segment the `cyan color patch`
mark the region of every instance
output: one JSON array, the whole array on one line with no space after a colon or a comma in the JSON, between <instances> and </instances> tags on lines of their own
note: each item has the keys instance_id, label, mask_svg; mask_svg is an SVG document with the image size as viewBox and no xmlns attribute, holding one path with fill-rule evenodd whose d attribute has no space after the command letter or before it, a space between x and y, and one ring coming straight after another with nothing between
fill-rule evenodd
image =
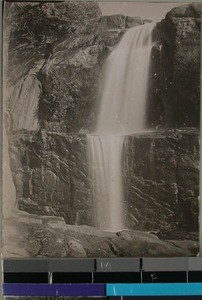
<instances>
[{"instance_id":1,"label":"cyan color patch","mask_svg":"<svg viewBox=\"0 0 202 300\"><path fill-rule=\"evenodd\" d=\"M109 296L202 296L202 284L200 283L161 283L157 284L151 283L147 283L149 284L107 284L106 287L106 295Z\"/></svg>"}]
</instances>

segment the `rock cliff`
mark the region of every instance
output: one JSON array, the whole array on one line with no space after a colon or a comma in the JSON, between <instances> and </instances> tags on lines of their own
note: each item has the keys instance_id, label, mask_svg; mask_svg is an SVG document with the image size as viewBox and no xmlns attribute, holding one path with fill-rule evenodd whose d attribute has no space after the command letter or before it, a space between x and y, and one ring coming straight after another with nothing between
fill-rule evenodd
<instances>
[{"instance_id":1,"label":"rock cliff","mask_svg":"<svg viewBox=\"0 0 202 300\"><path fill-rule=\"evenodd\" d=\"M172 231L173 235L181 230L187 231L191 228L194 232L198 230L198 226L199 204L198 200L199 190L198 184L199 172L199 132L195 129L186 129L182 130L169 130L131 136L125 139L125 160L124 162L126 194L125 199L130 213L129 218L132 228L144 228L156 230L161 234L169 236Z\"/></svg>"},{"instance_id":2,"label":"rock cliff","mask_svg":"<svg viewBox=\"0 0 202 300\"><path fill-rule=\"evenodd\" d=\"M159 78L161 80L161 84L156 77L157 85L157 91L153 93L155 94L152 105L158 108L154 113L155 123L158 125L173 127L185 127L190 126L199 127L200 115L199 116L200 104L200 61L201 29L201 3L193 4L181 6L173 9L167 14L165 19L158 24L159 36L162 44L161 53L162 66ZM156 76L160 71L156 69ZM159 90L159 86L161 86L161 91Z\"/></svg>"}]
</instances>

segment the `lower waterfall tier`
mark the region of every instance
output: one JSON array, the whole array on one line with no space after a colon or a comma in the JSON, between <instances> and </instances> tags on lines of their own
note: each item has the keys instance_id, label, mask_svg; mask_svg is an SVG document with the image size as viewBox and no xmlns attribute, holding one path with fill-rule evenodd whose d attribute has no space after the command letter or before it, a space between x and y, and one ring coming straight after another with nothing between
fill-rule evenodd
<instances>
[{"instance_id":1,"label":"lower waterfall tier","mask_svg":"<svg viewBox=\"0 0 202 300\"><path fill-rule=\"evenodd\" d=\"M120 135L87 135L87 147L89 154L89 176L93 197L95 226L98 228L106 231L115 232L125 229L125 215L123 186L122 161L123 152L124 136Z\"/></svg>"},{"instance_id":2,"label":"lower waterfall tier","mask_svg":"<svg viewBox=\"0 0 202 300\"><path fill-rule=\"evenodd\" d=\"M191 128L179 130L171 130L132 135L125 137L124 142L123 170L124 192L125 204L128 211L127 220L127 227L132 229L156 231L161 237L178 236L182 239L193 233L198 231L198 220L199 170L199 130ZM27 131L15 134L10 138L9 145L11 168L16 191L17 202L20 209L35 214L64 217L66 224L94 226L94 208L93 197L90 187L91 183L88 174L87 151L86 135L69 135L43 131L35 133Z\"/></svg>"}]
</instances>

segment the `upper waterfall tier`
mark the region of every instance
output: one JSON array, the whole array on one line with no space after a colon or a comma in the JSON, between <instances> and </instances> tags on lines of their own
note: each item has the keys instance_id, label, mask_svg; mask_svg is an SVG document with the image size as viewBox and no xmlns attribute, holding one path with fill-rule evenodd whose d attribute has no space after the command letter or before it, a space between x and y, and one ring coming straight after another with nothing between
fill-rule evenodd
<instances>
[{"instance_id":1,"label":"upper waterfall tier","mask_svg":"<svg viewBox=\"0 0 202 300\"><path fill-rule=\"evenodd\" d=\"M151 50L154 44L153 33L156 23L149 23L142 26L138 26L130 29L125 33L121 41L107 59L105 68L100 108L99 111L97 124L95 130L96 133L101 134L123 134L132 133L137 131L141 131L145 129L145 120L146 104L149 80L149 74L151 62Z\"/></svg>"}]
</instances>

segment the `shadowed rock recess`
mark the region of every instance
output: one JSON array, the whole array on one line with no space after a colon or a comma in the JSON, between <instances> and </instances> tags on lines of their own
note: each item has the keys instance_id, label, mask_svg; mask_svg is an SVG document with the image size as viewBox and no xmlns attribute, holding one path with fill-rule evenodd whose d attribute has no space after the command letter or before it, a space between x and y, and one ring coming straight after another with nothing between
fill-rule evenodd
<instances>
[{"instance_id":1,"label":"shadowed rock recess","mask_svg":"<svg viewBox=\"0 0 202 300\"><path fill-rule=\"evenodd\" d=\"M18 208L13 216L5 219L3 237L5 257L113 257L168 256L195 256L198 251L199 142L200 96L200 36L201 4L189 4L172 9L162 21L157 24L158 44L152 48L152 68L147 109L148 127L153 131L125 136L123 161L122 163L127 225L128 229L115 233L104 232L94 227L94 204L89 172L86 136L95 123L101 85L103 66L107 56L112 51L128 28L149 22L138 17L129 17L120 15L102 16L98 4L93 2L67 2L65 3L35 3L31 4L15 3L7 3L5 9L5 23L4 43L8 53L5 63L6 87L8 92L5 114L6 127L9 138L9 150L11 171L16 191L16 201Z\"/></svg>"}]
</instances>

